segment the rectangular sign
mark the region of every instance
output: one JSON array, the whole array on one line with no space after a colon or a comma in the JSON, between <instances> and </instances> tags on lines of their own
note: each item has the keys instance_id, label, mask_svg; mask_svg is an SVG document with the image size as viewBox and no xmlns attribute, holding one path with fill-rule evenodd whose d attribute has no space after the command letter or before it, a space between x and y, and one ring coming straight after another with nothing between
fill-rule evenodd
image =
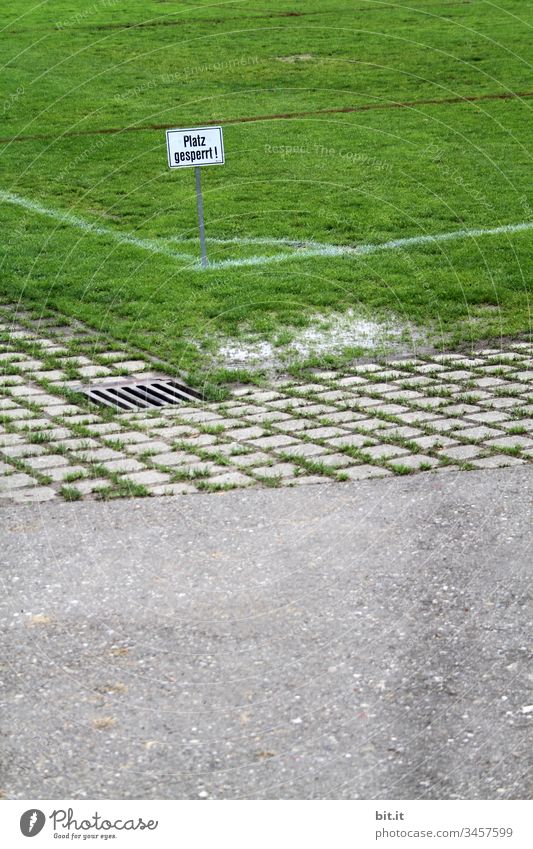
<instances>
[{"instance_id":1,"label":"rectangular sign","mask_svg":"<svg viewBox=\"0 0 533 849\"><path fill-rule=\"evenodd\" d=\"M197 167L212 165L224 165L224 155L222 131L222 127L208 127L206 128L172 129L166 131L168 162L170 168Z\"/></svg>"}]
</instances>

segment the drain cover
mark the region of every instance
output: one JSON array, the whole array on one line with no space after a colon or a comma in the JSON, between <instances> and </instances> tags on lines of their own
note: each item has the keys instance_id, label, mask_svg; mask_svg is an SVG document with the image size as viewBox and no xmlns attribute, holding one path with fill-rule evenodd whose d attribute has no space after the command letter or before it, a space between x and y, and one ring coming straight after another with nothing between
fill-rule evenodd
<instances>
[{"instance_id":1,"label":"drain cover","mask_svg":"<svg viewBox=\"0 0 533 849\"><path fill-rule=\"evenodd\" d=\"M87 387L80 387L79 391L87 397L94 403L123 410L132 411L142 409L148 409L194 401L202 400L202 394L170 378L161 378L142 381L129 381L117 383L104 383Z\"/></svg>"}]
</instances>

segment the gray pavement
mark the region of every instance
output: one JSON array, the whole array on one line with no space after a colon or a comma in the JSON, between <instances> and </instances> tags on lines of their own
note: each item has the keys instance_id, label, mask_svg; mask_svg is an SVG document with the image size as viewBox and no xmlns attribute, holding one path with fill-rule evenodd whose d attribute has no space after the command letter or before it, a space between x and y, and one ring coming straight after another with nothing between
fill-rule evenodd
<instances>
[{"instance_id":1,"label":"gray pavement","mask_svg":"<svg viewBox=\"0 0 533 849\"><path fill-rule=\"evenodd\" d=\"M1 509L0 556L5 591L2 612L2 792L9 798L424 798L530 798L533 787L531 767L533 676L527 653L532 619L527 597L531 582L531 470L526 466L464 472L454 471L275 490L255 488L215 494L101 502L9 504Z\"/></svg>"}]
</instances>

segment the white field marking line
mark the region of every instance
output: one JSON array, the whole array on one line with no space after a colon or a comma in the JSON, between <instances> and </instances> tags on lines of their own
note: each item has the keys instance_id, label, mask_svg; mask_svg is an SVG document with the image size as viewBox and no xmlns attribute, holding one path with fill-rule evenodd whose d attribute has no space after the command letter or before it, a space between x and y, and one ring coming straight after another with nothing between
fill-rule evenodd
<instances>
[{"instance_id":1,"label":"white field marking line","mask_svg":"<svg viewBox=\"0 0 533 849\"><path fill-rule=\"evenodd\" d=\"M382 243L372 243L353 246L331 245L313 241L266 238L253 239L236 237L229 239L216 238L209 240L218 244L269 244L284 247L293 248L293 252L286 252L269 256L255 256L242 259L232 259L210 262L209 269L263 265L297 259L353 255L368 255L382 251L470 238L516 233L533 229L533 221L490 228L472 228L437 234L429 234L392 240ZM70 225L89 233L107 236L120 243L124 243L175 259L188 261L191 270L203 270L199 260L188 254L182 254L168 249L164 245L170 241L185 243L193 242L193 238L153 239L143 239L90 222L69 213L46 207L34 201L12 193L0 190L0 201L10 203Z\"/></svg>"},{"instance_id":2,"label":"white field marking line","mask_svg":"<svg viewBox=\"0 0 533 849\"><path fill-rule=\"evenodd\" d=\"M12 193L0 190L0 201L18 206L41 215L48 217L86 232L111 238L120 243L125 243L146 250L172 258L200 264L196 257L168 249L160 240L139 238L132 235L90 222L66 212L44 206L34 201Z\"/></svg>"}]
</instances>

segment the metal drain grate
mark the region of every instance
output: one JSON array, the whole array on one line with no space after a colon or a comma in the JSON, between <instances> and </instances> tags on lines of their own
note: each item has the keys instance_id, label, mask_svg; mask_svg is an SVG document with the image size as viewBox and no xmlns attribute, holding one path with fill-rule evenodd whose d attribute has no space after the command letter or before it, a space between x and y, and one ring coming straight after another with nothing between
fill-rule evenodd
<instances>
[{"instance_id":1,"label":"metal drain grate","mask_svg":"<svg viewBox=\"0 0 533 849\"><path fill-rule=\"evenodd\" d=\"M79 391L90 399L93 403L127 411L133 411L141 409L148 409L194 401L202 400L202 394L170 378L154 379L150 380L100 384L87 387L82 387Z\"/></svg>"}]
</instances>

